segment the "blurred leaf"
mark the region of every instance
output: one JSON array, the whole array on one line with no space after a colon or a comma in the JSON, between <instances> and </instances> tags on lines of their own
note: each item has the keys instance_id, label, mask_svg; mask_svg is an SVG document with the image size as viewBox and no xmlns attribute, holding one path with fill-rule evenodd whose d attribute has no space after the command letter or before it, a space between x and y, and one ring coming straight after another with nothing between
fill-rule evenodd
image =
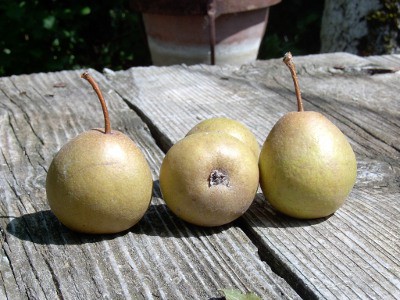
<instances>
[{"instance_id":1,"label":"blurred leaf","mask_svg":"<svg viewBox=\"0 0 400 300\"><path fill-rule=\"evenodd\" d=\"M24 11L24 7L25 3L23 1L21 6L19 4L14 2L14 1L10 2L4 5L5 4L2 4L2 8L4 7L5 12L5 16L11 19L19 20L23 17Z\"/></svg>"},{"instance_id":2,"label":"blurred leaf","mask_svg":"<svg viewBox=\"0 0 400 300\"><path fill-rule=\"evenodd\" d=\"M236 289L223 289L219 291L221 291L226 300L261 300L261 298L256 295L257 294L251 293L243 294L240 290Z\"/></svg>"},{"instance_id":3,"label":"blurred leaf","mask_svg":"<svg viewBox=\"0 0 400 300\"><path fill-rule=\"evenodd\" d=\"M85 7L81 9L81 15L88 15L92 12L91 11L90 7Z\"/></svg>"},{"instance_id":4,"label":"blurred leaf","mask_svg":"<svg viewBox=\"0 0 400 300\"><path fill-rule=\"evenodd\" d=\"M283 1L271 7L268 24L265 35L262 42L258 59L264 59L275 58L283 56L285 52L290 51L295 55L302 55L306 54L319 53L320 49L320 31L323 8L324 8L324 1L291 0L293 1Z\"/></svg>"},{"instance_id":5,"label":"blurred leaf","mask_svg":"<svg viewBox=\"0 0 400 300\"><path fill-rule=\"evenodd\" d=\"M43 19L43 27L47 29L52 29L55 23L56 18L54 18L56 17L52 15L50 16L49 16Z\"/></svg>"}]
</instances>

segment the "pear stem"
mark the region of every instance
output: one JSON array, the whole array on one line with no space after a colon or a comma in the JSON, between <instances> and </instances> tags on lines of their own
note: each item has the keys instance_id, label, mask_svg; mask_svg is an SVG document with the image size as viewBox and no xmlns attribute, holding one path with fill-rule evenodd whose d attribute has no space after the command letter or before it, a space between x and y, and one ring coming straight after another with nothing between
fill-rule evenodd
<instances>
[{"instance_id":1,"label":"pear stem","mask_svg":"<svg viewBox=\"0 0 400 300\"><path fill-rule=\"evenodd\" d=\"M85 79L89 82L96 93L101 104L102 109L104 117L105 127L105 134L110 134L111 132L111 126L107 106L101 91L99 87L95 81L89 74L86 70L81 76L81 78Z\"/></svg>"},{"instance_id":2,"label":"pear stem","mask_svg":"<svg viewBox=\"0 0 400 300\"><path fill-rule=\"evenodd\" d=\"M300 112L304 111L301 94L297 76L295 66L293 62L293 58L291 53L289 52L287 52L284 56L283 61L288 67L291 73L294 84L297 101L298 108L298 112Z\"/></svg>"}]
</instances>

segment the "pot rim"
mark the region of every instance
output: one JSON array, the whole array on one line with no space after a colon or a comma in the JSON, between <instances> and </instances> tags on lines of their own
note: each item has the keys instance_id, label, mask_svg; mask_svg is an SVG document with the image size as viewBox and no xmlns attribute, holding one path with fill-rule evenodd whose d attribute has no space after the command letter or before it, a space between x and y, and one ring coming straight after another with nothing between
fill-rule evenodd
<instances>
[{"instance_id":1,"label":"pot rim","mask_svg":"<svg viewBox=\"0 0 400 300\"><path fill-rule=\"evenodd\" d=\"M131 9L142 13L176 15L206 15L212 0L151 0L153 1L145 0L130 0ZM236 12L246 11L264 8L275 5L281 2L281 0L248 0L244 1L232 0L214 0L215 2L217 14L238 13Z\"/></svg>"}]
</instances>

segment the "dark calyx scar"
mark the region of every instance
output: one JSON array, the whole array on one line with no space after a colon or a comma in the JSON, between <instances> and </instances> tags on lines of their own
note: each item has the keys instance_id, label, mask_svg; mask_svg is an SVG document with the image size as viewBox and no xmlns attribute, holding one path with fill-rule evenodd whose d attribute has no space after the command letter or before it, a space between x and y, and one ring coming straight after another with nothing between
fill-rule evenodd
<instances>
[{"instance_id":1,"label":"dark calyx scar","mask_svg":"<svg viewBox=\"0 0 400 300\"><path fill-rule=\"evenodd\" d=\"M230 186L229 177L226 171L219 169L214 169L216 170L212 170L209 177L209 187L214 186L220 185L224 185L228 187Z\"/></svg>"}]
</instances>

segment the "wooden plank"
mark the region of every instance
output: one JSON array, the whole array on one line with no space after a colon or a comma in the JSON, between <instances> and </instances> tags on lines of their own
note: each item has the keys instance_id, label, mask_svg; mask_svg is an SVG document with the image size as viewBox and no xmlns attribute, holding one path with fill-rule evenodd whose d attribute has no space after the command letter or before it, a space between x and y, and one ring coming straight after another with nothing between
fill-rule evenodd
<instances>
[{"instance_id":1,"label":"wooden plank","mask_svg":"<svg viewBox=\"0 0 400 300\"><path fill-rule=\"evenodd\" d=\"M391 72L373 72L387 66L377 64L378 58L373 61L345 53L337 53L302 57L295 57L306 110L314 110L322 112L346 134L356 153L358 164L358 173L356 185L343 208L330 218L316 221L296 221L281 216L274 212L260 193L242 222L243 228L258 246L261 257L265 260L305 298L375 298L394 299L400 297L399 225L400 177L399 153L400 149L399 130L400 122L398 74ZM166 151L177 141L185 136L186 132L199 121L214 116L225 116L239 120L250 127L261 145L275 122L285 113L296 109L292 80L286 67L279 59L258 62L240 67L184 66L137 68L114 73L108 71L108 77L119 94L135 108L147 122L161 147ZM390 65L395 68L400 66L399 61L395 58L396 65Z\"/></svg>"},{"instance_id":2,"label":"wooden plank","mask_svg":"<svg viewBox=\"0 0 400 300\"><path fill-rule=\"evenodd\" d=\"M399 71L400 67L400 54L393 54L391 55L378 55L370 56L365 58L373 64L381 67L386 68L389 70Z\"/></svg>"},{"instance_id":3,"label":"wooden plank","mask_svg":"<svg viewBox=\"0 0 400 300\"><path fill-rule=\"evenodd\" d=\"M119 234L94 236L74 233L62 226L51 212L46 200L45 187L46 173L52 158L62 145L82 131L103 126L102 113L95 95L88 83L79 78L80 71L37 74L0 78L0 127L2 131L0 138L1 153L0 160L0 192L2 196L0 203L0 299L159 299L206 299L220 297L219 289L231 287L245 292L252 291L267 299L298 299L297 295L284 280L272 272L268 265L259 258L256 248L240 228L233 226L208 229L188 225L172 215L160 198L157 176L164 153L158 148L147 127L140 118L113 90L102 75L91 70L102 89L109 107L112 127L124 132L134 140L143 151L151 167L155 182L154 194L151 207L142 220L130 230Z\"/></svg>"},{"instance_id":4,"label":"wooden plank","mask_svg":"<svg viewBox=\"0 0 400 300\"><path fill-rule=\"evenodd\" d=\"M381 191L366 191L356 188L352 193L346 204L332 216L321 220L301 221L285 217L276 213L265 202L263 196L259 193L255 204L246 216L246 225L248 235L260 240L258 245L262 258L269 263L276 272L283 275L293 286L298 285L297 290L304 298L326 298L331 299L348 297L352 299L364 298L381 299L397 299L399 294L399 224L398 219L399 211L397 207L400 193L386 194Z\"/></svg>"}]
</instances>

